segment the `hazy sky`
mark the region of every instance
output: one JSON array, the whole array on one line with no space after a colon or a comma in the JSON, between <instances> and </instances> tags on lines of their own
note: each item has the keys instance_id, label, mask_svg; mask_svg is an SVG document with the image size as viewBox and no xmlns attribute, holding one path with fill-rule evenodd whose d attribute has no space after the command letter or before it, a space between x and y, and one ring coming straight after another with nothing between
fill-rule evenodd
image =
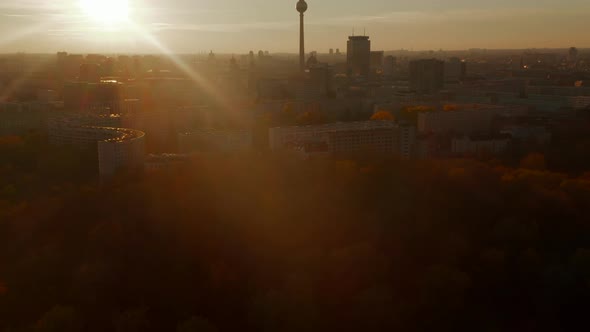
<instances>
[{"instance_id":1,"label":"hazy sky","mask_svg":"<svg viewBox=\"0 0 590 332\"><path fill-rule=\"evenodd\" d=\"M0 0L0 52L54 52L61 50L80 52L152 52L159 47L177 52L196 52L209 50L241 53L249 50L296 51L298 46L298 15L295 9L296 0L129 0L129 15L131 23L103 23L100 14L89 15L82 10L80 2L93 0ZM354 27L359 34L365 29L372 40L374 49L394 50L403 48L419 50L426 49L511 48L590 46L590 0L495 0L491 1L467 0L308 0L309 9L306 15L307 49L325 52L330 48L345 49L346 39ZM98 5L106 3L122 3L124 0L98 0Z\"/></svg>"}]
</instances>

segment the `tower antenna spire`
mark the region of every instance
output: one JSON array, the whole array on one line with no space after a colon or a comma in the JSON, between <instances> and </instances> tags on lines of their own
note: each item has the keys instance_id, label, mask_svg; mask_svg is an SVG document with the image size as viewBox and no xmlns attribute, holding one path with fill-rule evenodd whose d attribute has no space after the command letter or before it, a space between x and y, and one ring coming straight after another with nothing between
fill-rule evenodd
<instances>
[{"instance_id":1,"label":"tower antenna spire","mask_svg":"<svg viewBox=\"0 0 590 332\"><path fill-rule=\"evenodd\" d=\"M300 14L300 70L303 72L305 69L305 49L304 26L304 13L308 10L308 6L305 0L299 0L297 3L296 8L297 10Z\"/></svg>"}]
</instances>

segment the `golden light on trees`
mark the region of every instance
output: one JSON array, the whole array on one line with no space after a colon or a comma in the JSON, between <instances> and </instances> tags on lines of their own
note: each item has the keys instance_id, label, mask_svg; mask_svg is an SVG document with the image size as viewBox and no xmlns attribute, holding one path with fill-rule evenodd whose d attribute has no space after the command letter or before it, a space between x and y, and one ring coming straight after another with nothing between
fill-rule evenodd
<instances>
[{"instance_id":1,"label":"golden light on trees","mask_svg":"<svg viewBox=\"0 0 590 332\"><path fill-rule=\"evenodd\" d=\"M394 121L395 119L395 118L390 112L386 111L381 111L374 113L370 120L387 121Z\"/></svg>"},{"instance_id":2,"label":"golden light on trees","mask_svg":"<svg viewBox=\"0 0 590 332\"><path fill-rule=\"evenodd\" d=\"M543 154L539 153L531 153L522 159L520 163L520 167L524 169L537 170L545 170L546 168L546 164L545 157Z\"/></svg>"}]
</instances>

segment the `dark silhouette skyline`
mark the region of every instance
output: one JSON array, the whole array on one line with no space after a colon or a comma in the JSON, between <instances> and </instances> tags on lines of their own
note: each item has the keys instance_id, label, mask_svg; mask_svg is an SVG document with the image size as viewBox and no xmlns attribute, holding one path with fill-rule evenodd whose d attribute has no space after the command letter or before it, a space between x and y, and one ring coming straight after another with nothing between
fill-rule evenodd
<instances>
[{"instance_id":1,"label":"dark silhouette skyline","mask_svg":"<svg viewBox=\"0 0 590 332\"><path fill-rule=\"evenodd\" d=\"M191 53L212 49L218 52L245 53L252 49L267 49L273 52L298 52L298 44L286 42L299 35L299 22L293 14L294 0L272 2L256 0L246 2L234 0L202 1L172 0L165 2L150 0L131 0L128 7L122 5L126 1L65 0L49 2L38 0L19 1L7 0L0 3L0 53L7 52L53 53L65 48L73 52L158 53L158 49L149 43L149 37L157 40L176 53ZM504 1L483 4L479 2L456 0L442 2L429 0L385 2L376 0L344 3L334 0L326 0L309 3L313 10L306 15L306 48L310 50L345 49L345 41L340 37L350 34L351 28L365 29L372 38L376 49L394 50L403 48L416 50L486 48L490 49L521 48L563 48L576 45L581 48L589 47L586 35L586 15L590 10L590 3L582 0L567 0L559 2L526 0L515 3Z\"/></svg>"}]
</instances>

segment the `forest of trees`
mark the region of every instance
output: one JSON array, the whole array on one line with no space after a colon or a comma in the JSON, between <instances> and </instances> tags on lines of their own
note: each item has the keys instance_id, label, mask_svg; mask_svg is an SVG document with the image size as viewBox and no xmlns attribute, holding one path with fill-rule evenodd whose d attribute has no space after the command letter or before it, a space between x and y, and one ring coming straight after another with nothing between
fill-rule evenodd
<instances>
[{"instance_id":1,"label":"forest of trees","mask_svg":"<svg viewBox=\"0 0 590 332\"><path fill-rule=\"evenodd\" d=\"M181 170L132 180L121 179L108 186L98 186L82 172L73 178L78 160L62 150L59 159L48 158L46 149L36 150L34 138L0 142L0 279L0 332L38 332L267 331L575 331L585 325L590 294L590 174L568 175L547 170L543 155L533 154L523 159L519 167L509 168L498 163L467 160L414 161L388 160L340 161L331 160L297 161L279 156L224 156L196 159Z\"/></svg>"}]
</instances>

